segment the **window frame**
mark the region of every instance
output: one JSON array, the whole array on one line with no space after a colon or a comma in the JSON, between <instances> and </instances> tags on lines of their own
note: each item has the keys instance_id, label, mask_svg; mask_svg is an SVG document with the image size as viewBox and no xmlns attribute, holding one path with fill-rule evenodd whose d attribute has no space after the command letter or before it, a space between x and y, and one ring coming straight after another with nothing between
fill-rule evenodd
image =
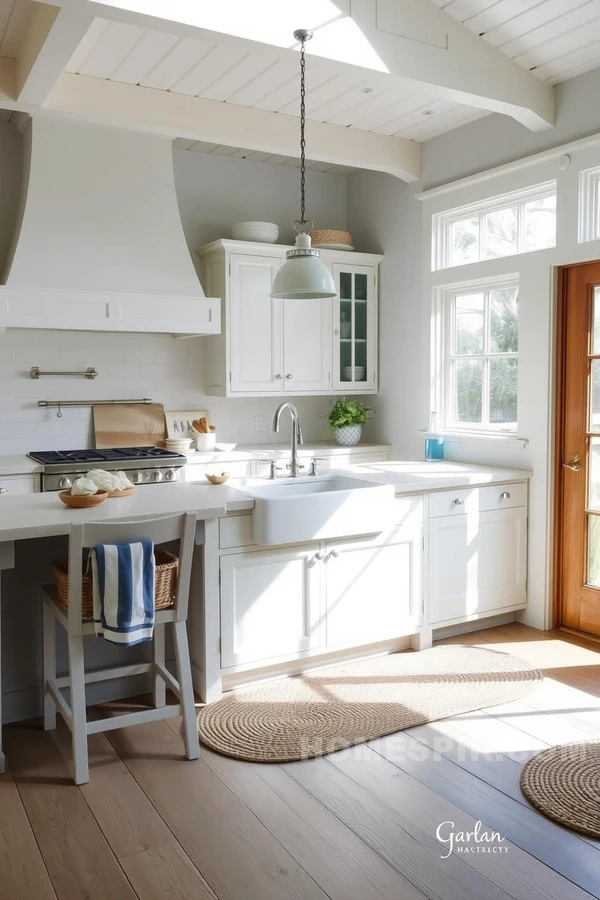
<instances>
[{"instance_id":1,"label":"window frame","mask_svg":"<svg viewBox=\"0 0 600 900\"><path fill-rule=\"evenodd\" d=\"M524 226L525 220L525 206L530 202L554 196L558 199L556 178L529 187L490 197L480 201L433 214L431 233L432 238L431 257L431 271L437 271L512 257L525 253L542 252L556 248L556 231L554 244L549 247L536 250L527 250L525 244L526 231ZM485 224L486 214L517 206L517 249L512 253L497 257L487 257L487 242ZM453 225L468 218L479 218L479 258L470 262L452 263L451 258L452 238L451 234Z\"/></svg>"},{"instance_id":2,"label":"window frame","mask_svg":"<svg viewBox=\"0 0 600 900\"><path fill-rule=\"evenodd\" d=\"M487 294L495 290L519 289L519 276L517 272L501 276L488 277L440 287L434 289L432 317L432 408L438 411L442 434L455 435L491 436L501 438L516 438L518 429L518 396L517 401L517 422L509 428L506 424L484 421L477 423L460 423L457 419L455 405L453 369L456 361L463 359L479 359L484 361L482 392L482 419L489 419L489 360L495 358L513 358L519 360L519 347L516 352L494 354L486 347L489 330L489 301L484 301L484 344L482 354L454 354L456 330L455 301L457 296L482 293Z\"/></svg>"},{"instance_id":3,"label":"window frame","mask_svg":"<svg viewBox=\"0 0 600 900\"><path fill-rule=\"evenodd\" d=\"M590 167L579 172L579 211L578 234L578 243L586 243L600 239L600 166Z\"/></svg>"}]
</instances>

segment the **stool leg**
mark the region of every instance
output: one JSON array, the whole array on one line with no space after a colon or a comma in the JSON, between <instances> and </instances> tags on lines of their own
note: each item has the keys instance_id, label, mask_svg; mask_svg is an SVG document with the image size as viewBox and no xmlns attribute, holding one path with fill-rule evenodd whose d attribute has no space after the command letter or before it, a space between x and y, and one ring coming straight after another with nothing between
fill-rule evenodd
<instances>
[{"instance_id":1,"label":"stool leg","mask_svg":"<svg viewBox=\"0 0 600 900\"><path fill-rule=\"evenodd\" d=\"M160 624L154 626L153 647L153 662L160 663L163 667L165 664L165 624ZM154 707L164 707L166 704L166 686L165 682L161 676L155 673L154 676L153 693Z\"/></svg>"},{"instance_id":2,"label":"stool leg","mask_svg":"<svg viewBox=\"0 0 600 900\"><path fill-rule=\"evenodd\" d=\"M83 640L82 636L69 637L69 662L71 687L72 743L75 774L75 784L88 783L89 777L86 719L85 684Z\"/></svg>"},{"instance_id":3,"label":"stool leg","mask_svg":"<svg viewBox=\"0 0 600 900\"><path fill-rule=\"evenodd\" d=\"M186 622L182 620L174 622L174 633L176 660L183 712L185 746L187 759L197 759L199 755L199 740L190 662Z\"/></svg>"},{"instance_id":4,"label":"stool leg","mask_svg":"<svg viewBox=\"0 0 600 900\"><path fill-rule=\"evenodd\" d=\"M54 615L45 602L43 602L43 663L44 695L43 699L44 709L44 730L54 730L56 726L56 705L48 689L48 683L56 680L56 623Z\"/></svg>"}]
</instances>

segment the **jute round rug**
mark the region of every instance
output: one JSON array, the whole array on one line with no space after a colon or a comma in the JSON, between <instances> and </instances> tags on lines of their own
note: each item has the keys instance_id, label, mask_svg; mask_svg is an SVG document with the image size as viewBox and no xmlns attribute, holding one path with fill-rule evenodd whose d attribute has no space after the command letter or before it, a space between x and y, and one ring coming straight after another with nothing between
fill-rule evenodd
<instances>
[{"instance_id":1,"label":"jute round rug","mask_svg":"<svg viewBox=\"0 0 600 900\"><path fill-rule=\"evenodd\" d=\"M279 762L298 760L322 755L417 725L518 699L543 678L541 673L522 660L502 652L461 645L450 645L412 653L399 653L351 663L305 675L279 679L248 690L233 691L220 700L203 708L198 717L200 741L222 754L248 761Z\"/></svg>"},{"instance_id":2,"label":"jute round rug","mask_svg":"<svg viewBox=\"0 0 600 900\"><path fill-rule=\"evenodd\" d=\"M595 741L569 744L551 748L535 756L526 763L521 774L520 785L525 796L543 815L569 828L588 836L600 838L600 741Z\"/></svg>"}]
</instances>

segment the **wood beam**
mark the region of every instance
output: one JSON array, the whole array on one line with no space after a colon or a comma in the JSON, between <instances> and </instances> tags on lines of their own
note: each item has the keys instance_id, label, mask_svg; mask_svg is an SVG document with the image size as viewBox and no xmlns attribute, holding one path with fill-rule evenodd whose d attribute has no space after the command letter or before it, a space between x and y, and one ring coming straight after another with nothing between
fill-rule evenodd
<instances>
[{"instance_id":1,"label":"wood beam","mask_svg":"<svg viewBox=\"0 0 600 900\"><path fill-rule=\"evenodd\" d=\"M12 108L16 95L16 60L11 58L4 57L0 57L0 104L5 108Z\"/></svg>"},{"instance_id":2,"label":"wood beam","mask_svg":"<svg viewBox=\"0 0 600 900\"><path fill-rule=\"evenodd\" d=\"M155 133L295 157L299 156L299 122L297 117L144 87L67 73L63 73L43 107L46 112ZM420 176L420 145L416 142L309 120L306 124L307 143L312 158L325 162L387 172L407 182L416 181Z\"/></svg>"},{"instance_id":3,"label":"wood beam","mask_svg":"<svg viewBox=\"0 0 600 900\"><path fill-rule=\"evenodd\" d=\"M554 90L496 48L491 46L429 0L331 0L340 9L340 16L317 29L307 51L311 54L345 66L387 73L390 78L398 78L438 92L439 96L452 101L511 116L533 131L551 128L554 123ZM235 13L226 14L231 0L219 0L219 8L224 14L224 32L201 28L201 4L197 4L197 26L189 23L190 7L186 5L188 21L175 21L177 4L165 4L165 15L172 15L172 20L143 13L144 4L138 0L117 0L121 5L95 0L39 0L74 9L83 7L96 16L210 42L231 43L244 47L247 52L265 52L265 46L282 57L295 51L288 48L242 39L235 23ZM353 23L358 42L348 39L349 18ZM360 42L368 51L361 63Z\"/></svg>"},{"instance_id":4,"label":"wood beam","mask_svg":"<svg viewBox=\"0 0 600 900\"><path fill-rule=\"evenodd\" d=\"M42 105L62 73L69 60L93 21L93 15L81 8L64 9L43 3L33 3L30 23L17 58L16 71L16 96L21 102L36 105Z\"/></svg>"}]
</instances>

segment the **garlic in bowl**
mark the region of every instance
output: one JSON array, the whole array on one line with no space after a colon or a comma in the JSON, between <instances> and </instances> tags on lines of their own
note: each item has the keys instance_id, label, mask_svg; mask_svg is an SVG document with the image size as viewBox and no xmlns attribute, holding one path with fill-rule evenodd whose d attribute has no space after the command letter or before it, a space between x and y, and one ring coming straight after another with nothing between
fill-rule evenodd
<instances>
[{"instance_id":1,"label":"garlic in bowl","mask_svg":"<svg viewBox=\"0 0 600 900\"><path fill-rule=\"evenodd\" d=\"M212 484L218 485L223 484L230 478L230 473L224 472L219 475L206 473L206 477L208 481Z\"/></svg>"}]
</instances>

